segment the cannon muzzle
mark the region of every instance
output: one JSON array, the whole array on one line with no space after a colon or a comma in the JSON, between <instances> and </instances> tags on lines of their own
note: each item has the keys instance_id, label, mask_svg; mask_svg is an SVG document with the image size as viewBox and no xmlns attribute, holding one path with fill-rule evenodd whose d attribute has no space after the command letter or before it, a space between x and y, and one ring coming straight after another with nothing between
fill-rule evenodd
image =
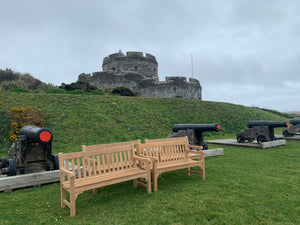
<instances>
[{"instance_id":1,"label":"cannon muzzle","mask_svg":"<svg viewBox=\"0 0 300 225\"><path fill-rule=\"evenodd\" d=\"M279 127L288 127L289 125L289 123L285 121L248 121L247 126L247 127L251 128L255 126L267 126L272 128Z\"/></svg>"},{"instance_id":2,"label":"cannon muzzle","mask_svg":"<svg viewBox=\"0 0 300 225\"><path fill-rule=\"evenodd\" d=\"M19 131L19 136L22 135L26 136L26 139L28 139L38 143L45 144L51 142L53 138L53 134L50 129L46 128L42 128L35 126L30 125L22 127Z\"/></svg>"},{"instance_id":3,"label":"cannon muzzle","mask_svg":"<svg viewBox=\"0 0 300 225\"><path fill-rule=\"evenodd\" d=\"M174 132L178 132L180 130L187 130L192 129L196 131L202 132L207 131L214 131L218 132L221 128L219 124L217 123L213 124L174 124L172 128L173 133Z\"/></svg>"},{"instance_id":4,"label":"cannon muzzle","mask_svg":"<svg viewBox=\"0 0 300 225\"><path fill-rule=\"evenodd\" d=\"M294 125L300 124L300 120L290 120L290 122L293 126Z\"/></svg>"}]
</instances>

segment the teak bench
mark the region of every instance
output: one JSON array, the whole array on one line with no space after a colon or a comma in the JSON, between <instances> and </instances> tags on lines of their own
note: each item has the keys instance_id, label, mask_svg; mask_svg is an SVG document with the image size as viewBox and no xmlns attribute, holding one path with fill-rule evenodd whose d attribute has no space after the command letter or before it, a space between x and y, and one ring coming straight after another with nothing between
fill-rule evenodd
<instances>
[{"instance_id":1,"label":"teak bench","mask_svg":"<svg viewBox=\"0 0 300 225\"><path fill-rule=\"evenodd\" d=\"M105 186L130 180L135 180L134 184L135 188L139 185L146 187L149 194L151 191L151 160L146 158L135 156L133 144L126 143L111 147L107 146L104 147L100 145L86 146L82 146L83 150L82 152L64 154L60 153L58 155L59 159L61 194L61 207L65 208L67 205L70 209L70 215L75 217L76 213L75 202L79 194L87 190L93 189L94 194L97 192L97 188ZM66 190L70 193L69 202L66 198Z\"/></svg>"},{"instance_id":2,"label":"teak bench","mask_svg":"<svg viewBox=\"0 0 300 225\"><path fill-rule=\"evenodd\" d=\"M202 151L203 147L201 146L199 146L188 144L189 149L197 149L188 153L190 159L197 159L201 161L204 159L204 154L205 155L204 151ZM172 138L158 139L145 139L145 143L165 142L173 142L173 136ZM177 141L178 140L182 139L182 141L185 141L186 137L176 137ZM204 167L204 160L203 161L203 169ZM187 139L188 141L188 136ZM204 175L205 177L205 172Z\"/></svg>"},{"instance_id":3,"label":"teak bench","mask_svg":"<svg viewBox=\"0 0 300 225\"><path fill-rule=\"evenodd\" d=\"M178 138L159 139L149 140L145 140L145 144L138 143L137 148L137 155L144 157L149 157L152 162L152 168L151 168L153 184L153 191L157 191L157 181L158 175L164 172L186 168L188 176L192 173L201 174L203 180L205 178L205 174L204 153L201 146L197 146L189 145L187 137L180 137ZM199 155L198 160L191 160L189 153L197 154ZM189 168L199 166L202 172L193 171ZM190 150L190 148L198 148L199 151Z\"/></svg>"}]
</instances>

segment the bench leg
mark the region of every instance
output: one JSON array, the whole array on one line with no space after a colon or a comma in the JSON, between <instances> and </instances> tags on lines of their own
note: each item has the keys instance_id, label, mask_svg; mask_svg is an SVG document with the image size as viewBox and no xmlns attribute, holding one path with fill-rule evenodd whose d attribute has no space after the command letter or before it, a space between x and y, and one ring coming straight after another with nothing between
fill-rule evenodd
<instances>
[{"instance_id":1,"label":"bench leg","mask_svg":"<svg viewBox=\"0 0 300 225\"><path fill-rule=\"evenodd\" d=\"M73 193L72 196L70 192L70 216L75 216L76 214L76 205L75 204L76 198Z\"/></svg>"},{"instance_id":2,"label":"bench leg","mask_svg":"<svg viewBox=\"0 0 300 225\"><path fill-rule=\"evenodd\" d=\"M149 170L147 177L146 176L147 188L147 192L150 193L151 193L152 189L151 180L151 173Z\"/></svg>"},{"instance_id":3,"label":"bench leg","mask_svg":"<svg viewBox=\"0 0 300 225\"><path fill-rule=\"evenodd\" d=\"M190 176L191 174L191 169L189 168L187 168L187 175Z\"/></svg>"},{"instance_id":4,"label":"bench leg","mask_svg":"<svg viewBox=\"0 0 300 225\"><path fill-rule=\"evenodd\" d=\"M156 192L158 188L157 181L158 177L159 176L155 173L152 174L153 184L153 192Z\"/></svg>"},{"instance_id":5,"label":"bench leg","mask_svg":"<svg viewBox=\"0 0 300 225\"><path fill-rule=\"evenodd\" d=\"M93 194L97 194L98 192L96 188L94 189L93 190Z\"/></svg>"},{"instance_id":6,"label":"bench leg","mask_svg":"<svg viewBox=\"0 0 300 225\"><path fill-rule=\"evenodd\" d=\"M137 188L138 186L138 179L134 179L133 183L134 181L134 188Z\"/></svg>"},{"instance_id":7,"label":"bench leg","mask_svg":"<svg viewBox=\"0 0 300 225\"><path fill-rule=\"evenodd\" d=\"M205 166L204 162L203 162L201 170L202 173L201 174L203 181L205 178Z\"/></svg>"},{"instance_id":8,"label":"bench leg","mask_svg":"<svg viewBox=\"0 0 300 225\"><path fill-rule=\"evenodd\" d=\"M62 186L61 184L61 208L65 208L67 206L64 204L64 200L66 200L66 191Z\"/></svg>"}]
</instances>

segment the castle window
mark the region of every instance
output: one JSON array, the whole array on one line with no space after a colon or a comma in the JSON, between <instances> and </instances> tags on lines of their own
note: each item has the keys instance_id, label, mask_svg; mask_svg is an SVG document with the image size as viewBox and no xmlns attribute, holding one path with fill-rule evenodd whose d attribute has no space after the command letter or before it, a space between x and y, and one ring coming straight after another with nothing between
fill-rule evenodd
<instances>
[{"instance_id":1,"label":"castle window","mask_svg":"<svg viewBox=\"0 0 300 225\"><path fill-rule=\"evenodd\" d=\"M134 66L134 71L137 71L138 67L136 66Z\"/></svg>"},{"instance_id":2,"label":"castle window","mask_svg":"<svg viewBox=\"0 0 300 225\"><path fill-rule=\"evenodd\" d=\"M153 71L154 75L156 73L156 69L154 67Z\"/></svg>"},{"instance_id":3,"label":"castle window","mask_svg":"<svg viewBox=\"0 0 300 225\"><path fill-rule=\"evenodd\" d=\"M112 67L112 70L115 71L117 69L114 67Z\"/></svg>"}]
</instances>

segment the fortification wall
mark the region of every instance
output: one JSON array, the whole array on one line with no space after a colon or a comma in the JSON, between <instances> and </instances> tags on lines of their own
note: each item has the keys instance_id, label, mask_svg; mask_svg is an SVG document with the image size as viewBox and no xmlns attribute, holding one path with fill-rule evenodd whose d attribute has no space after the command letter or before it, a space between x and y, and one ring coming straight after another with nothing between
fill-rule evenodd
<instances>
[{"instance_id":1,"label":"fortification wall","mask_svg":"<svg viewBox=\"0 0 300 225\"><path fill-rule=\"evenodd\" d=\"M142 52L127 52L125 56L121 51L118 53L112 54L105 58L104 58L102 66L103 71L108 72L112 72L120 74L125 73L131 72L138 73L144 76L145 79L154 79L158 80L158 64L155 57L152 55L147 53L144 57Z\"/></svg>"},{"instance_id":2,"label":"fortification wall","mask_svg":"<svg viewBox=\"0 0 300 225\"><path fill-rule=\"evenodd\" d=\"M137 85L140 81L144 79L140 74L134 73L128 73L124 75L121 75L115 74L111 72L95 72L91 74L85 74L83 73L78 76L78 81L83 81L95 86L99 89L109 89L123 86L126 87L130 88L131 90L135 90Z\"/></svg>"},{"instance_id":3,"label":"fortification wall","mask_svg":"<svg viewBox=\"0 0 300 225\"><path fill-rule=\"evenodd\" d=\"M163 98L175 98L177 97L191 99L197 99L201 100L202 99L201 92L202 89L200 84L198 80L194 79L189 79L189 82L186 81L186 77L166 77L166 81L164 82L156 82L153 80L142 80L139 84L136 91L140 96L156 97Z\"/></svg>"},{"instance_id":4,"label":"fortification wall","mask_svg":"<svg viewBox=\"0 0 300 225\"><path fill-rule=\"evenodd\" d=\"M140 96L166 98L173 98L178 97L190 99L197 99L201 100L202 98L201 94L202 88L198 80L191 78L187 81L187 77L166 77L165 81L159 81L157 67L158 69L158 64L154 56L147 53L144 57L142 52L127 52L125 56L120 50L120 52L112 54L105 58L104 58L102 67L104 72L95 72L91 74L85 74L83 73L78 76L78 81L83 81L95 86L100 89L110 89L122 86L129 88L133 91L138 93Z\"/></svg>"}]
</instances>

